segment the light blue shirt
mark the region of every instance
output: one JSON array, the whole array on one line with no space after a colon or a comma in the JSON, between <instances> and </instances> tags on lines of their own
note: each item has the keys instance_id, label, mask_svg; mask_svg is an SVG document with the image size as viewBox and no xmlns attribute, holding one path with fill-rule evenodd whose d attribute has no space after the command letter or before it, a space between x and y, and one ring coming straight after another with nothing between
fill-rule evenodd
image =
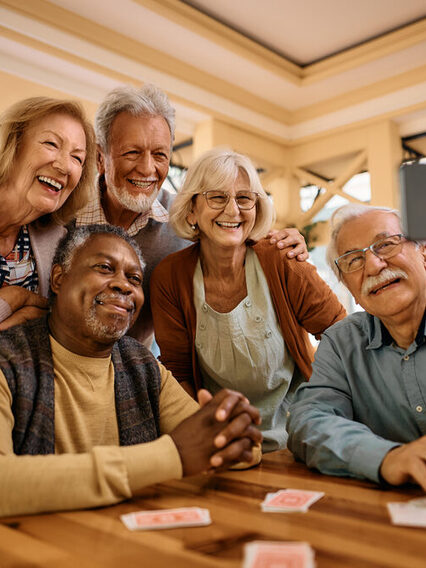
<instances>
[{"instance_id":1,"label":"light blue shirt","mask_svg":"<svg viewBox=\"0 0 426 568\"><path fill-rule=\"evenodd\" d=\"M386 453L395 446L413 441L426 434L426 321L424 317L414 342L405 350L396 346L379 319L364 312L358 312L335 324L324 333L317 351L310 381L299 388L290 409L287 427L289 433L288 448L310 467L315 467L325 474L363 478L379 481L379 468Z\"/></svg>"}]
</instances>

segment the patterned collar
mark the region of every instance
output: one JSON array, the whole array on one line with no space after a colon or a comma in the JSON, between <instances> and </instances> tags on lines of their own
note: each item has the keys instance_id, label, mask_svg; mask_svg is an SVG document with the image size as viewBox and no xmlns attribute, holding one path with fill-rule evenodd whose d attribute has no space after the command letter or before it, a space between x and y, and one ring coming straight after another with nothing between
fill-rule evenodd
<instances>
[{"instance_id":1,"label":"patterned collar","mask_svg":"<svg viewBox=\"0 0 426 568\"><path fill-rule=\"evenodd\" d=\"M105 188L103 176L98 176L96 184L98 189L93 198L82 211L79 212L76 219L76 226L92 224L108 224L101 202L101 195ZM138 215L127 230L128 234L133 237L142 229L146 226L148 222L151 218L160 223L166 223L169 219L168 211L162 206L158 199L156 199L149 210Z\"/></svg>"},{"instance_id":2,"label":"patterned collar","mask_svg":"<svg viewBox=\"0 0 426 568\"><path fill-rule=\"evenodd\" d=\"M27 225L23 225L20 230L14 248L4 257L0 255L0 287L10 285L17 285L28 289L35 292L38 288L38 277L36 269L35 261L33 257L29 233Z\"/></svg>"}]
</instances>

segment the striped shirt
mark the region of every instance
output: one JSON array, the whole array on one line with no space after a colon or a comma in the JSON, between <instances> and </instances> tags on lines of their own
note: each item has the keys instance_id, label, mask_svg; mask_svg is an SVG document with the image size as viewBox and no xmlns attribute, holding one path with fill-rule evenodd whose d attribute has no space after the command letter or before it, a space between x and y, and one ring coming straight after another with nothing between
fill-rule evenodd
<instances>
[{"instance_id":1,"label":"striped shirt","mask_svg":"<svg viewBox=\"0 0 426 568\"><path fill-rule=\"evenodd\" d=\"M28 229L29 228L25 225L20 228L17 240L13 249L4 257L0 255L0 287L13 285L17 285L26 288L33 292L38 292L38 278L35 260L32 252Z\"/></svg>"}]
</instances>

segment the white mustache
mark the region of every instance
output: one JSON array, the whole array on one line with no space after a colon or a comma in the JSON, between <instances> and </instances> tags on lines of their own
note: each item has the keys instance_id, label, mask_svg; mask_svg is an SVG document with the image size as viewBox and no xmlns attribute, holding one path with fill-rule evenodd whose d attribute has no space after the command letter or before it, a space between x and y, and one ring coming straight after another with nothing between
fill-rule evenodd
<instances>
[{"instance_id":1,"label":"white mustache","mask_svg":"<svg viewBox=\"0 0 426 568\"><path fill-rule=\"evenodd\" d=\"M408 279L408 276L406 272L400 269L393 269L385 268L376 276L371 276L366 278L363 283L361 290L361 294L366 296L376 287L387 282L389 282L398 278L403 279Z\"/></svg>"}]
</instances>

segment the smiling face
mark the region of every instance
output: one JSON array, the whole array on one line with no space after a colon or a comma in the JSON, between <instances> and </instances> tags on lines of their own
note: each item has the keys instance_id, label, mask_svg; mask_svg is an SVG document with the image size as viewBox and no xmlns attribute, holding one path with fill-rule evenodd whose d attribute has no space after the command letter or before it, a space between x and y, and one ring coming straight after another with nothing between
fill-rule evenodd
<instances>
[{"instance_id":1,"label":"smiling face","mask_svg":"<svg viewBox=\"0 0 426 568\"><path fill-rule=\"evenodd\" d=\"M75 188L80 179L86 155L86 138L82 125L74 118L66 114L53 113L31 124L24 133L16 158L11 177L7 183L9 189L19 200L19 210L35 219L42 215L54 212L59 209Z\"/></svg>"},{"instance_id":2,"label":"smiling face","mask_svg":"<svg viewBox=\"0 0 426 568\"><path fill-rule=\"evenodd\" d=\"M56 295L49 324L53 334L60 343L75 353L97 357L109 352L116 340L123 336L135 320L143 304L142 275L139 259L129 244L114 235L101 234L90 237L74 256L69 270L65 272L62 266L56 265L52 268L51 285L53 291Z\"/></svg>"},{"instance_id":3,"label":"smiling face","mask_svg":"<svg viewBox=\"0 0 426 568\"><path fill-rule=\"evenodd\" d=\"M424 247L418 246L414 243L405 241L399 253L386 260L381 260L370 251L366 252L366 262L364 267L354 272L342 275L344 282L358 303L368 312L378 317L386 324L386 320L398 317L404 313L420 313L419 310L424 310L426 293L426 264ZM401 233L400 221L394 214L381 211L371 211L346 223L340 230L337 240L338 255L366 247L384 237Z\"/></svg>"},{"instance_id":4,"label":"smiling face","mask_svg":"<svg viewBox=\"0 0 426 568\"><path fill-rule=\"evenodd\" d=\"M104 174L109 199L113 202L115 207L139 213L149 210L159 191L168 173L170 159L171 139L170 131L166 120L160 116L134 116L127 112L120 112L112 123L109 139L109 148L107 154L101 151L98 166L99 173Z\"/></svg>"},{"instance_id":5,"label":"smiling face","mask_svg":"<svg viewBox=\"0 0 426 568\"><path fill-rule=\"evenodd\" d=\"M256 220L256 206L249 210L239 210L235 200L231 198L223 210L219 210L213 209L208 206L204 196L199 194L195 198L192 212L189 214L187 219L190 224L198 225L201 244L207 244L212 247L235 248L245 247L245 243L249 237ZM234 183L221 189L233 196L242 191L251 191L248 176L244 173L240 171Z\"/></svg>"}]
</instances>

